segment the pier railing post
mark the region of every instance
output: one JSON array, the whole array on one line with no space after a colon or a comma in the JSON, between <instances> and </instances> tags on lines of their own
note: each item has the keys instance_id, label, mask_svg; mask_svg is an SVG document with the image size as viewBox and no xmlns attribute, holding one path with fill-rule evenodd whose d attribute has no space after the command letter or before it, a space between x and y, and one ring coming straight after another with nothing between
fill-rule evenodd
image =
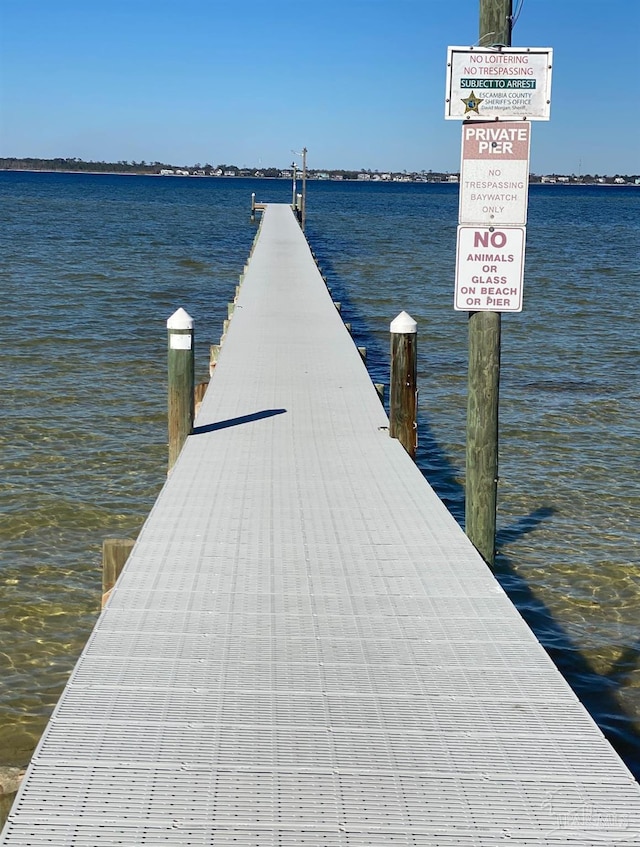
<instances>
[{"instance_id":1,"label":"pier railing post","mask_svg":"<svg viewBox=\"0 0 640 847\"><path fill-rule=\"evenodd\" d=\"M168 426L169 448L169 471L173 467L187 437L192 432L194 416L194 341L193 321L186 311L180 307L167 321L168 337Z\"/></svg>"},{"instance_id":2,"label":"pier railing post","mask_svg":"<svg viewBox=\"0 0 640 847\"><path fill-rule=\"evenodd\" d=\"M417 443L417 324L410 315L403 311L390 323L391 342L390 409L390 436L398 439L412 458L415 458Z\"/></svg>"}]
</instances>

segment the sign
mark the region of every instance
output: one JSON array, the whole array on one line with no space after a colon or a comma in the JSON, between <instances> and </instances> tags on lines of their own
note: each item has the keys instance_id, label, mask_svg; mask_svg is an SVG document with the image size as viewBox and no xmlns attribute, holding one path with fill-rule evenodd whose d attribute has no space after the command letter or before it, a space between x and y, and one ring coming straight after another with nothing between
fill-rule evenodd
<instances>
[{"instance_id":1,"label":"sign","mask_svg":"<svg viewBox=\"0 0 640 847\"><path fill-rule=\"evenodd\" d=\"M467 311L518 312L522 310L525 239L525 227L478 227L462 225L458 227L454 309Z\"/></svg>"},{"instance_id":2,"label":"sign","mask_svg":"<svg viewBox=\"0 0 640 847\"><path fill-rule=\"evenodd\" d=\"M508 120L516 118L531 120L549 120L552 59L552 48L522 48L502 47L490 48L468 47L448 47L445 113L445 119L480 120Z\"/></svg>"},{"instance_id":3,"label":"sign","mask_svg":"<svg viewBox=\"0 0 640 847\"><path fill-rule=\"evenodd\" d=\"M470 122L462 124L462 151L460 181L459 224L514 225L525 225L527 216L529 174L530 123L522 121L514 122Z\"/></svg>"},{"instance_id":4,"label":"sign","mask_svg":"<svg viewBox=\"0 0 640 847\"><path fill-rule=\"evenodd\" d=\"M170 333L169 338L169 345L170 349L183 350L190 350L192 346L192 333Z\"/></svg>"}]
</instances>

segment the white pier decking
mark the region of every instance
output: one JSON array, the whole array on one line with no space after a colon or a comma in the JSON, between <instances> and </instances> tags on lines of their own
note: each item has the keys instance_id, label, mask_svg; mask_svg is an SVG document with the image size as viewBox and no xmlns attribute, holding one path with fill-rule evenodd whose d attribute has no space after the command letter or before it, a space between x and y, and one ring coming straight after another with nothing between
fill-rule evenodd
<instances>
[{"instance_id":1,"label":"white pier decking","mask_svg":"<svg viewBox=\"0 0 640 847\"><path fill-rule=\"evenodd\" d=\"M66 688L37 749L0 842L4 845L128 845L244 845L248 847L305 847L560 845L640 845L640 789L556 669L472 546L398 442L388 437L386 416L356 348L342 323L289 206L268 206L212 381L198 419Z\"/></svg>"}]
</instances>

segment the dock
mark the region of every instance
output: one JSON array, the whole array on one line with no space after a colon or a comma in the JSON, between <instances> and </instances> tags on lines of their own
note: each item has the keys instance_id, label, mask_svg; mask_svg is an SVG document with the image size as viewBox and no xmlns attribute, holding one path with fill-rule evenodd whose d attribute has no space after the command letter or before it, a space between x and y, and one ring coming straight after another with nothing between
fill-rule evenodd
<instances>
[{"instance_id":1,"label":"dock","mask_svg":"<svg viewBox=\"0 0 640 847\"><path fill-rule=\"evenodd\" d=\"M290 205L267 205L211 381L198 416L43 734L2 835L0 844L99 847L149 845L279 847L448 847L640 845L640 788L398 440L389 437L389 421L357 348L340 317Z\"/></svg>"}]
</instances>

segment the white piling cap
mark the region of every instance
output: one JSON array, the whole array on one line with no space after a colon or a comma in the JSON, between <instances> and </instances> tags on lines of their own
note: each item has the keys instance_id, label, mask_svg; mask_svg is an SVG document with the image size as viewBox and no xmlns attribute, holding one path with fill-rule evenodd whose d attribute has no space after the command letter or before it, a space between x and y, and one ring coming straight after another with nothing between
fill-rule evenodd
<instances>
[{"instance_id":1,"label":"white piling cap","mask_svg":"<svg viewBox=\"0 0 640 847\"><path fill-rule=\"evenodd\" d=\"M390 324L390 333L408 334L417 333L417 323L406 311L402 311Z\"/></svg>"},{"instance_id":2,"label":"white piling cap","mask_svg":"<svg viewBox=\"0 0 640 847\"><path fill-rule=\"evenodd\" d=\"M189 314L182 308L177 309L167 321L167 328L170 330L184 330L193 329L193 320Z\"/></svg>"}]
</instances>

